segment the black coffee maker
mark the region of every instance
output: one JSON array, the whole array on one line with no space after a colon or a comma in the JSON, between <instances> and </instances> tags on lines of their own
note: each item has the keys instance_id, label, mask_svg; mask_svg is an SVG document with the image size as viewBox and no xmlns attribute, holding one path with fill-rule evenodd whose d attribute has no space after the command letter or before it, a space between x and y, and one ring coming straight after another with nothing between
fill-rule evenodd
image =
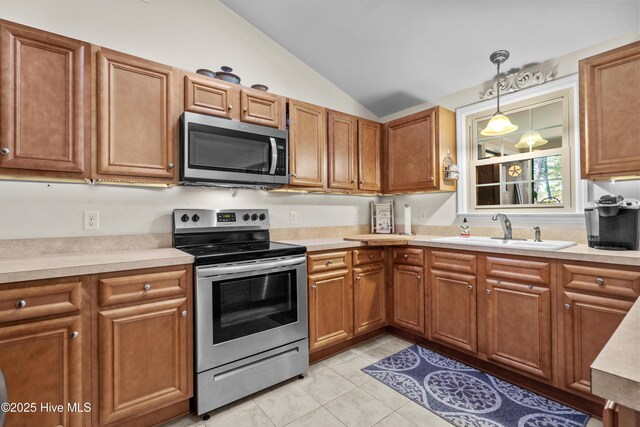
<instances>
[{"instance_id":1,"label":"black coffee maker","mask_svg":"<svg viewBox=\"0 0 640 427\"><path fill-rule=\"evenodd\" d=\"M606 195L595 201L595 205L585 207L585 214L588 242L589 247L610 250L638 250L640 239L640 201L631 199L626 200L620 195Z\"/></svg>"}]
</instances>

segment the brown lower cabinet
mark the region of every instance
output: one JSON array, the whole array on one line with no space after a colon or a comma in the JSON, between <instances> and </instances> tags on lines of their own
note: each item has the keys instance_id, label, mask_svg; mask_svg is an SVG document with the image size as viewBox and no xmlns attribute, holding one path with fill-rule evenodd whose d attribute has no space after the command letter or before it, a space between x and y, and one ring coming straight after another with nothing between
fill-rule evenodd
<instances>
[{"instance_id":1,"label":"brown lower cabinet","mask_svg":"<svg viewBox=\"0 0 640 427\"><path fill-rule=\"evenodd\" d=\"M345 342L357 336L383 328L387 323L386 308L387 290L385 285L384 250L375 248L350 251L328 251L308 254L308 268L309 340L311 352Z\"/></svg>"},{"instance_id":2,"label":"brown lower cabinet","mask_svg":"<svg viewBox=\"0 0 640 427\"><path fill-rule=\"evenodd\" d=\"M0 366L7 380L9 400L13 402L33 402L37 406L33 412L7 413L6 426L10 426L153 425L188 412L188 400L193 394L191 265L6 284L0 288ZM63 411L41 411L40 404L62 405ZM99 295L118 295L101 301Z\"/></svg>"},{"instance_id":3,"label":"brown lower cabinet","mask_svg":"<svg viewBox=\"0 0 640 427\"><path fill-rule=\"evenodd\" d=\"M394 325L420 335L425 335L425 289L424 268L419 266L394 263L393 268L393 316L391 321ZM421 261L422 256L419 257Z\"/></svg>"}]
</instances>

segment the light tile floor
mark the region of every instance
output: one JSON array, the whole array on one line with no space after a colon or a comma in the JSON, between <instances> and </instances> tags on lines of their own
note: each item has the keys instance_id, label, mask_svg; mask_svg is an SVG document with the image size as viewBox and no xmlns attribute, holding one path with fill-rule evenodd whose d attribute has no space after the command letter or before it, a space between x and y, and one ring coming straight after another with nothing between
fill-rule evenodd
<instances>
[{"instance_id":1,"label":"light tile floor","mask_svg":"<svg viewBox=\"0 0 640 427\"><path fill-rule=\"evenodd\" d=\"M165 425L165 427L251 427L274 426L311 427L378 426L402 427L407 426L451 427L451 424L419 405L364 373L360 369L413 344L392 335L381 335L344 352L311 366L303 379L292 379L211 412L209 420L205 421L194 415L183 417ZM586 427L601 427L602 423L592 417Z\"/></svg>"}]
</instances>

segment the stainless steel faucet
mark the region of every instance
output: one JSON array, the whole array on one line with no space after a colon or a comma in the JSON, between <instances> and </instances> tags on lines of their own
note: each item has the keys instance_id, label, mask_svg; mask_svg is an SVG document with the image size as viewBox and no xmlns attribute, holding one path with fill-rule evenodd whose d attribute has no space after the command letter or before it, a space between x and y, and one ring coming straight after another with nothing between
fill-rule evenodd
<instances>
[{"instance_id":1,"label":"stainless steel faucet","mask_svg":"<svg viewBox=\"0 0 640 427\"><path fill-rule=\"evenodd\" d=\"M500 213L496 213L492 218L493 221L500 220L504 235L503 239L506 240L512 240L512 227L511 222L506 215Z\"/></svg>"},{"instance_id":2,"label":"stainless steel faucet","mask_svg":"<svg viewBox=\"0 0 640 427\"><path fill-rule=\"evenodd\" d=\"M535 234L534 235L534 241L537 242L542 242L541 237L541 231L539 226L535 226L534 229Z\"/></svg>"}]
</instances>

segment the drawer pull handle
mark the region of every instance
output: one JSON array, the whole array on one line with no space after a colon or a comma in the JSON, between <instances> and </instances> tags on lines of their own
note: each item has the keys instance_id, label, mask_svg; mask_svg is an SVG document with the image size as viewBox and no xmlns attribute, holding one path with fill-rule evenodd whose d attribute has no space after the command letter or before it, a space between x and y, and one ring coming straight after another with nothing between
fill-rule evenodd
<instances>
[{"instance_id":1,"label":"drawer pull handle","mask_svg":"<svg viewBox=\"0 0 640 427\"><path fill-rule=\"evenodd\" d=\"M78 331L74 331L70 334L70 338L73 339L75 339L79 337L79 333Z\"/></svg>"},{"instance_id":2,"label":"drawer pull handle","mask_svg":"<svg viewBox=\"0 0 640 427\"><path fill-rule=\"evenodd\" d=\"M572 304L567 304L569 303L565 304L564 303L564 307L566 310L570 310L572 306L570 305Z\"/></svg>"},{"instance_id":3,"label":"drawer pull handle","mask_svg":"<svg viewBox=\"0 0 640 427\"><path fill-rule=\"evenodd\" d=\"M16 306L19 310L20 309L24 308L27 304L25 300L24 299L20 299L22 300L17 301Z\"/></svg>"},{"instance_id":4,"label":"drawer pull handle","mask_svg":"<svg viewBox=\"0 0 640 427\"><path fill-rule=\"evenodd\" d=\"M472 285L468 285L468 289L471 290L474 288Z\"/></svg>"},{"instance_id":5,"label":"drawer pull handle","mask_svg":"<svg viewBox=\"0 0 640 427\"><path fill-rule=\"evenodd\" d=\"M408 254L405 254L403 255L404 259L408 259Z\"/></svg>"},{"instance_id":6,"label":"drawer pull handle","mask_svg":"<svg viewBox=\"0 0 640 427\"><path fill-rule=\"evenodd\" d=\"M151 285L148 283L144 285L143 288L144 291L149 291L151 289Z\"/></svg>"},{"instance_id":7,"label":"drawer pull handle","mask_svg":"<svg viewBox=\"0 0 640 427\"><path fill-rule=\"evenodd\" d=\"M181 317L186 317L187 315L187 311L185 310L181 312Z\"/></svg>"},{"instance_id":8,"label":"drawer pull handle","mask_svg":"<svg viewBox=\"0 0 640 427\"><path fill-rule=\"evenodd\" d=\"M604 278L597 277L595 281L598 286L604 286L605 282Z\"/></svg>"},{"instance_id":9,"label":"drawer pull handle","mask_svg":"<svg viewBox=\"0 0 640 427\"><path fill-rule=\"evenodd\" d=\"M488 296L489 295L491 294L491 289L486 289L485 292Z\"/></svg>"}]
</instances>

